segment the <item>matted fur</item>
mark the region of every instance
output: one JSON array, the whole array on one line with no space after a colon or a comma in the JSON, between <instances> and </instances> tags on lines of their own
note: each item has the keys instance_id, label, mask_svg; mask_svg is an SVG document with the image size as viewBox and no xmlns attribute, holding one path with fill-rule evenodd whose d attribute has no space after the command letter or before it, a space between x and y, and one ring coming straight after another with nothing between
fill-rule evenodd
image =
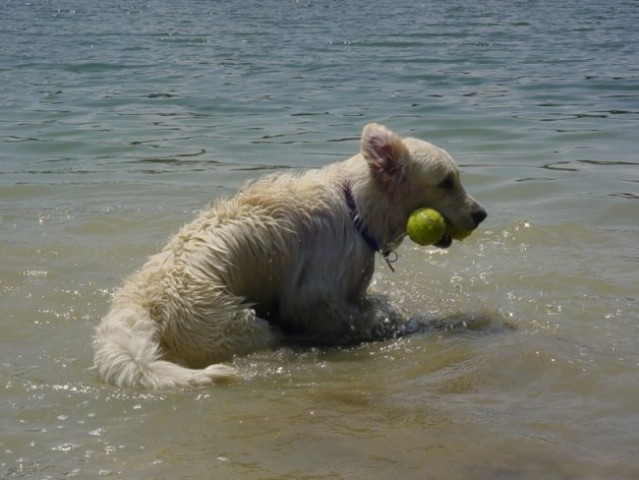
<instances>
[{"instance_id":1,"label":"matted fur","mask_svg":"<svg viewBox=\"0 0 639 480\"><path fill-rule=\"evenodd\" d=\"M487 214L462 188L454 161L445 151L419 139L401 138L380 124L368 124L362 133L360 153L344 161L300 174L277 173L248 184L232 198L219 200L192 222L183 227L161 252L151 257L141 270L129 277L115 296L110 311L102 320L94 335L95 367L103 379L116 385L167 388L209 384L235 375L232 367L214 363L276 344L283 334L301 335L316 341L336 344L376 339L392 330L380 328L381 323L397 324L403 320L395 311L366 296L373 272L376 246L380 252L390 252L403 241L407 216L418 207L433 207L443 214L447 223L447 233L441 246L447 247L454 231L475 229ZM345 197L347 190L354 203L355 211Z\"/></svg>"}]
</instances>

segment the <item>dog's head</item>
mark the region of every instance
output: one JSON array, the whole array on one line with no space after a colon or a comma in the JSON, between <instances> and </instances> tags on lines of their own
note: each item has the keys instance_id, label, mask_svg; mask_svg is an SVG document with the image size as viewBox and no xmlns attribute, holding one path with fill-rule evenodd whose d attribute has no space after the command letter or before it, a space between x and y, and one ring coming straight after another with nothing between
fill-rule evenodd
<instances>
[{"instance_id":1,"label":"dog's head","mask_svg":"<svg viewBox=\"0 0 639 480\"><path fill-rule=\"evenodd\" d=\"M445 249L451 245L453 237L464 232L473 231L486 218L487 213L473 198L466 193L460 181L460 172L452 157L444 150L424 141L413 138L401 138L384 126L373 123L365 126L361 140L361 152L368 163L374 178L378 181L393 203L393 207L405 223L411 212L418 208L425 207L434 209L441 213L446 221L447 228L444 237L436 245Z\"/></svg>"}]
</instances>

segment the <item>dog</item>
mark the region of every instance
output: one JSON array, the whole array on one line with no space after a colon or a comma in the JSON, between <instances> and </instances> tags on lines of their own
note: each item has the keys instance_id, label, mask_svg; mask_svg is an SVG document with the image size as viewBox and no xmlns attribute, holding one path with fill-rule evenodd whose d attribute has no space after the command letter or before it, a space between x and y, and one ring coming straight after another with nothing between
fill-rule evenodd
<instances>
[{"instance_id":1,"label":"dog","mask_svg":"<svg viewBox=\"0 0 639 480\"><path fill-rule=\"evenodd\" d=\"M406 235L406 220L416 208L429 207L441 212L446 222L446 232L436 246L448 249L456 232L474 230L487 217L486 211L463 189L456 163L446 151L416 138L402 138L383 125L372 123L365 126L360 139L360 152L347 160L304 172L271 174L244 186L233 198L217 200L193 222L183 227L160 253L150 257L142 269L128 278L113 299L111 308L96 329L93 339L95 368L103 380L116 385L162 389L207 385L236 376L234 368L220 363L237 355L274 346L289 335L310 339L314 342L337 345L388 338L401 332L403 315L368 293L377 253L389 260Z\"/></svg>"}]
</instances>

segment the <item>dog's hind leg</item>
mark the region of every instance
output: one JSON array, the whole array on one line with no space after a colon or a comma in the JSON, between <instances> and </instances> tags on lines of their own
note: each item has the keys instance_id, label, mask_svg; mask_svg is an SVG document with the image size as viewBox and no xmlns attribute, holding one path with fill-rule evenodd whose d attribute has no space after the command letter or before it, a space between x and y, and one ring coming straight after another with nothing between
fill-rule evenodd
<instances>
[{"instance_id":1,"label":"dog's hind leg","mask_svg":"<svg viewBox=\"0 0 639 480\"><path fill-rule=\"evenodd\" d=\"M237 311L229 317L228 321L223 322L216 335L219 340L215 343L215 351L221 353L225 356L231 356L235 354L246 354L251 352L268 348L277 344L282 338L282 333L278 328L265 320L257 316L254 308L244 308Z\"/></svg>"}]
</instances>

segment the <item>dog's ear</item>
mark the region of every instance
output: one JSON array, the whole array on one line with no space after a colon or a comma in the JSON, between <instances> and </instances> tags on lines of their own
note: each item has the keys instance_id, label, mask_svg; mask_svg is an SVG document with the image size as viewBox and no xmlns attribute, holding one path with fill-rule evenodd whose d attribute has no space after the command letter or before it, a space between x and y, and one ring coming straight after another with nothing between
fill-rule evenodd
<instances>
[{"instance_id":1,"label":"dog's ear","mask_svg":"<svg viewBox=\"0 0 639 480\"><path fill-rule=\"evenodd\" d=\"M378 176L382 179L387 181L403 172L403 160L408 155L408 151L402 142L400 137L384 126L376 123L371 123L364 127L361 139L361 152L368 163L374 175Z\"/></svg>"}]
</instances>

